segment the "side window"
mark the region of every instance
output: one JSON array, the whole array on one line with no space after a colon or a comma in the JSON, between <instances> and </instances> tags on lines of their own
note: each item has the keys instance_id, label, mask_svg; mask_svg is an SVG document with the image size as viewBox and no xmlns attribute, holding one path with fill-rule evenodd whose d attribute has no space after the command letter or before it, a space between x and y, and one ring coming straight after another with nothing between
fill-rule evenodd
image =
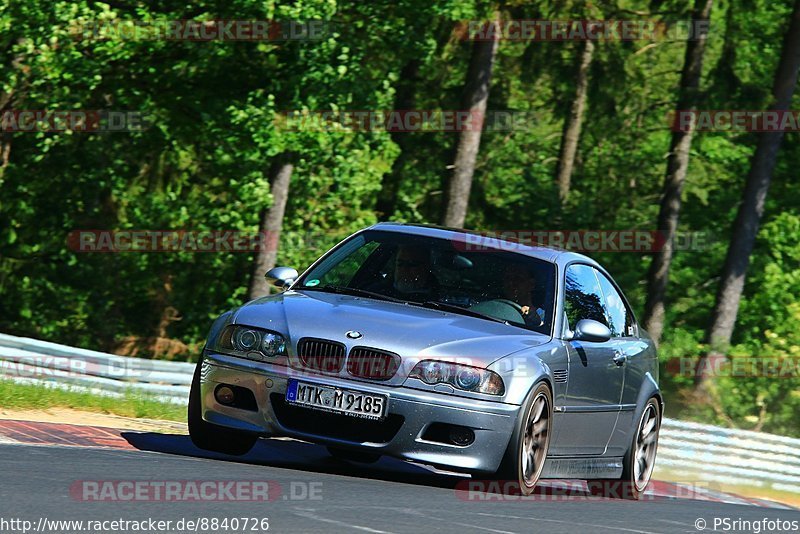
<instances>
[{"instance_id":1,"label":"side window","mask_svg":"<svg viewBox=\"0 0 800 534\"><path fill-rule=\"evenodd\" d=\"M604 274L595 270L598 279L604 296L604 305L608 321L608 325L613 337L624 337L632 334L628 330L632 325L632 318L622 298L617 290Z\"/></svg>"},{"instance_id":2,"label":"side window","mask_svg":"<svg viewBox=\"0 0 800 534\"><path fill-rule=\"evenodd\" d=\"M585 319L592 319L608 326L603 304L603 294L593 268L587 265L573 264L567 268L565 276L565 311L571 328L574 328L578 321Z\"/></svg>"}]
</instances>

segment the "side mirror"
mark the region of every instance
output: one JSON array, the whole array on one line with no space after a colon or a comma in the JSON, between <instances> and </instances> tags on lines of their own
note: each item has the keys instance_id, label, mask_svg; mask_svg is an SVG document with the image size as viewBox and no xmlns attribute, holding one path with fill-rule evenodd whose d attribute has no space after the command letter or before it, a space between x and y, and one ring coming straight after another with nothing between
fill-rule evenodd
<instances>
[{"instance_id":1,"label":"side mirror","mask_svg":"<svg viewBox=\"0 0 800 534\"><path fill-rule=\"evenodd\" d=\"M299 274L294 268L288 267L274 267L265 274L267 281L273 285L280 288L286 288L298 278Z\"/></svg>"},{"instance_id":2,"label":"side mirror","mask_svg":"<svg viewBox=\"0 0 800 534\"><path fill-rule=\"evenodd\" d=\"M608 327L597 321L589 319L583 319L578 322L570 339L575 341L598 342L607 342L611 337L611 333Z\"/></svg>"}]
</instances>

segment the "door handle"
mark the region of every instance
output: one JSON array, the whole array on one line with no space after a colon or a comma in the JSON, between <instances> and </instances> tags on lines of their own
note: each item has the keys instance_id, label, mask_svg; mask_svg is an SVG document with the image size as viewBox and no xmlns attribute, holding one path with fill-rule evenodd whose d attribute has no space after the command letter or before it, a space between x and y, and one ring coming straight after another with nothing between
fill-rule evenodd
<instances>
[{"instance_id":1,"label":"door handle","mask_svg":"<svg viewBox=\"0 0 800 534\"><path fill-rule=\"evenodd\" d=\"M628 356L624 353L616 350L613 358L613 362L618 366L621 366L625 364L628 358Z\"/></svg>"}]
</instances>

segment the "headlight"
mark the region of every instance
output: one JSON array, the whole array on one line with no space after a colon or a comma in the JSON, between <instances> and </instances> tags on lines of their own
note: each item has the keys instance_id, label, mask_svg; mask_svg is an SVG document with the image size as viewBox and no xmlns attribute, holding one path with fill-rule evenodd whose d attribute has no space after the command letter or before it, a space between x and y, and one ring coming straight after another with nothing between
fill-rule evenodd
<instances>
[{"instance_id":1,"label":"headlight","mask_svg":"<svg viewBox=\"0 0 800 534\"><path fill-rule=\"evenodd\" d=\"M276 357L274 356L285 354L285 340L281 335L273 333L265 333L261 342L261 352L269 357Z\"/></svg>"},{"instance_id":2,"label":"headlight","mask_svg":"<svg viewBox=\"0 0 800 534\"><path fill-rule=\"evenodd\" d=\"M503 395L505 391L504 384L501 377L495 372L486 369L432 360L425 360L418 363L411 372L408 378L416 378L428 384L446 383L460 390L493 395Z\"/></svg>"},{"instance_id":3,"label":"headlight","mask_svg":"<svg viewBox=\"0 0 800 534\"><path fill-rule=\"evenodd\" d=\"M249 327L236 325L229 325L219 338L216 349L222 352L254 360L262 361L286 355L286 345L284 337L277 333Z\"/></svg>"},{"instance_id":4,"label":"headlight","mask_svg":"<svg viewBox=\"0 0 800 534\"><path fill-rule=\"evenodd\" d=\"M261 338L261 334L255 330L242 328L236 328L232 336L233 340L233 348L242 351L253 351L258 350Z\"/></svg>"}]
</instances>

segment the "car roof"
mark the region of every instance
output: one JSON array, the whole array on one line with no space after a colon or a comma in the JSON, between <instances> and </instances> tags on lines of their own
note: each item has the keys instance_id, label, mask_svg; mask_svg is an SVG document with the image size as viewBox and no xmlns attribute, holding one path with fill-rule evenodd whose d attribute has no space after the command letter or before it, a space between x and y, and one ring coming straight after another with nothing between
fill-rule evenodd
<instances>
[{"instance_id":1,"label":"car roof","mask_svg":"<svg viewBox=\"0 0 800 534\"><path fill-rule=\"evenodd\" d=\"M382 230L451 240L463 243L474 243L478 246L517 253L558 264L562 266L576 261L600 267L597 262L585 255L555 247L540 245L531 245L521 242L499 237L504 232L483 232L425 224L414 223L382 222L369 227L368 229Z\"/></svg>"}]
</instances>

